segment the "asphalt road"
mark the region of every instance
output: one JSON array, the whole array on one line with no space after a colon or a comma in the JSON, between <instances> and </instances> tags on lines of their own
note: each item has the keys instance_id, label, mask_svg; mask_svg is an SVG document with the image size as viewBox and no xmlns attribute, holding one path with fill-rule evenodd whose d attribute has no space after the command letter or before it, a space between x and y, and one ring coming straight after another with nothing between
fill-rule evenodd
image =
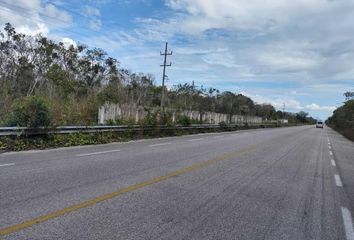
<instances>
[{"instance_id":1,"label":"asphalt road","mask_svg":"<svg viewBox=\"0 0 354 240\"><path fill-rule=\"evenodd\" d=\"M354 202L354 144L328 128L318 130L313 126L252 130L227 133L205 134L93 146L67 148L52 150L0 154L0 239L189 239L295 239L341 239L354 240L353 220Z\"/></svg>"}]
</instances>

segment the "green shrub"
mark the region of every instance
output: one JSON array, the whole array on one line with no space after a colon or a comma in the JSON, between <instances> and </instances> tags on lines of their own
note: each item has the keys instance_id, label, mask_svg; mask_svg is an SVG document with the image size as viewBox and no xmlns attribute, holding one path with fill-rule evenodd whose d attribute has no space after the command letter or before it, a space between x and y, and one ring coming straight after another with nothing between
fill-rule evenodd
<instances>
[{"instance_id":1,"label":"green shrub","mask_svg":"<svg viewBox=\"0 0 354 240\"><path fill-rule=\"evenodd\" d=\"M15 101L12 107L12 113L9 121L9 125L13 126L30 127L34 128L41 127L48 127L51 123L51 118L48 105L46 101L42 98L37 96L28 96Z\"/></svg>"},{"instance_id":2,"label":"green shrub","mask_svg":"<svg viewBox=\"0 0 354 240\"><path fill-rule=\"evenodd\" d=\"M156 126L160 124L160 111L151 111L150 109L146 108L145 111L147 111L147 114L144 119L144 123L142 123L146 126Z\"/></svg>"},{"instance_id":3,"label":"green shrub","mask_svg":"<svg viewBox=\"0 0 354 240\"><path fill-rule=\"evenodd\" d=\"M179 124L183 126L187 126L191 125L191 120L188 116L182 115L180 117L179 115L176 121L178 125Z\"/></svg>"},{"instance_id":4,"label":"green shrub","mask_svg":"<svg viewBox=\"0 0 354 240\"><path fill-rule=\"evenodd\" d=\"M327 126L328 125L339 132L346 137L354 141L354 98L353 100L349 100L345 102L345 104L334 111L332 116L326 121Z\"/></svg>"},{"instance_id":5,"label":"green shrub","mask_svg":"<svg viewBox=\"0 0 354 240\"><path fill-rule=\"evenodd\" d=\"M223 121L219 123L220 128L224 129L227 128L227 124Z\"/></svg>"},{"instance_id":6,"label":"green shrub","mask_svg":"<svg viewBox=\"0 0 354 240\"><path fill-rule=\"evenodd\" d=\"M6 144L0 140L0 150L2 150L6 149Z\"/></svg>"}]
</instances>

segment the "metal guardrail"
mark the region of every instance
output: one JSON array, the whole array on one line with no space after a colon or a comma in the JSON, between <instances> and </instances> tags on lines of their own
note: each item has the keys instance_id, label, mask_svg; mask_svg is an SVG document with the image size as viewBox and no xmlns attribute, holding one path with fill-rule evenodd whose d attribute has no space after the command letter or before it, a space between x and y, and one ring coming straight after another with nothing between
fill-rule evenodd
<instances>
[{"instance_id":1,"label":"metal guardrail","mask_svg":"<svg viewBox=\"0 0 354 240\"><path fill-rule=\"evenodd\" d=\"M47 128L41 127L37 128L17 127L0 127L0 136L11 136L32 135L55 134L85 133L106 132L114 132L137 131L152 130L157 128L162 130L177 129L221 129L228 128L243 127L247 125L251 127L258 126L273 126L277 124L271 123L241 123L239 124L232 124L224 126L217 124L194 124L186 126L181 125L177 125L172 127L163 125L155 126L127 125L105 126L61 126L53 128Z\"/></svg>"}]
</instances>

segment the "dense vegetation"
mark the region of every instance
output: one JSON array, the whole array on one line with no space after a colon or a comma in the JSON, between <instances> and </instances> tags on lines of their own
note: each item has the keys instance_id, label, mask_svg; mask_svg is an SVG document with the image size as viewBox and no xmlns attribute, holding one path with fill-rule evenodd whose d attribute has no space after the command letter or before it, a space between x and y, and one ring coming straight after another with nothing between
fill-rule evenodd
<instances>
[{"instance_id":1,"label":"dense vegetation","mask_svg":"<svg viewBox=\"0 0 354 240\"><path fill-rule=\"evenodd\" d=\"M97 117L98 107L107 102L140 106L150 111L159 107L162 88L154 84L154 79L152 75L140 73L133 73L120 67L118 60L108 56L106 52L98 48L91 49L84 45L70 46L61 42L57 43L40 35L30 36L16 32L13 26L8 22L0 33L0 126L30 126L85 125L97 124ZM206 111L211 111L221 113L259 116L265 119L272 120L287 118L291 122L298 122L305 123L314 120L307 117L307 113L302 112L295 114L276 111L272 105L266 104L256 104L248 97L230 92L221 92L213 88L196 87L194 83L190 84L186 83L175 86L171 89L167 89L166 108L171 109ZM156 112L149 116L158 116Z\"/></svg>"},{"instance_id":2,"label":"dense vegetation","mask_svg":"<svg viewBox=\"0 0 354 240\"><path fill-rule=\"evenodd\" d=\"M348 138L353 140L354 142L354 92L347 92L344 94L346 98L346 101L343 106L340 107L334 111L332 116L326 121L327 125L331 126L334 129L341 133Z\"/></svg>"}]
</instances>

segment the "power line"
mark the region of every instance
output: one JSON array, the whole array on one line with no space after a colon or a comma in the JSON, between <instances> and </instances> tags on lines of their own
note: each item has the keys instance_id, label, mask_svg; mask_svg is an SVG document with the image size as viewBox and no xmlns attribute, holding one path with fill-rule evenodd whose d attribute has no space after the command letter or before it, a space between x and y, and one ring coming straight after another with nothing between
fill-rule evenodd
<instances>
[{"instance_id":1,"label":"power line","mask_svg":"<svg viewBox=\"0 0 354 240\"><path fill-rule=\"evenodd\" d=\"M171 55L173 54L172 50L171 52L168 52L168 42L166 42L165 49L164 53L160 52L160 55L163 56L164 56L164 63L161 65L159 66L163 67L162 87L161 100L161 113L164 114L164 107L165 89L164 91L165 85L165 81L167 77L166 72L166 67L168 67L172 66L172 65L171 61L170 64L167 64L167 56Z\"/></svg>"}]
</instances>

